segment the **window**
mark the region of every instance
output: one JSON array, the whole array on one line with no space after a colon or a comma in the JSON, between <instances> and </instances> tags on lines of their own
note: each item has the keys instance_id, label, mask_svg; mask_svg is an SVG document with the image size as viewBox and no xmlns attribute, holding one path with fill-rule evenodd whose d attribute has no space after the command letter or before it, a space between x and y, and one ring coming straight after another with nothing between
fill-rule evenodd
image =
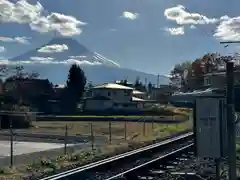
<instances>
[{"instance_id":1,"label":"window","mask_svg":"<svg viewBox=\"0 0 240 180\"><path fill-rule=\"evenodd\" d=\"M111 92L108 92L108 96L111 96Z\"/></svg>"},{"instance_id":2,"label":"window","mask_svg":"<svg viewBox=\"0 0 240 180\"><path fill-rule=\"evenodd\" d=\"M205 85L211 85L211 77L210 79L209 77L205 79Z\"/></svg>"}]
</instances>

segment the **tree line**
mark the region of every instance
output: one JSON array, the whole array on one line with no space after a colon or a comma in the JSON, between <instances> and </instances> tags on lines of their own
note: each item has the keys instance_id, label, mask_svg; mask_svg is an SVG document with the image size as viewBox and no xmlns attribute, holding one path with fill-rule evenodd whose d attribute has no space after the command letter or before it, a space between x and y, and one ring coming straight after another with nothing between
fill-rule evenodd
<instances>
[{"instance_id":1,"label":"tree line","mask_svg":"<svg viewBox=\"0 0 240 180\"><path fill-rule=\"evenodd\" d=\"M170 75L170 79L174 82L179 81L180 79L181 85L181 90L183 91L187 91L201 88L203 86L204 82L204 75L208 73L211 73L218 70L220 66L224 65L226 60L234 58L231 56L223 56L219 54L215 53L207 53L201 57L196 59L193 61L185 61L181 63L175 65L173 69L171 70Z\"/></svg>"},{"instance_id":2,"label":"tree line","mask_svg":"<svg viewBox=\"0 0 240 180\"><path fill-rule=\"evenodd\" d=\"M37 72L27 72L22 65L11 66L1 65L0 68L0 77L3 90L2 94L0 96L1 99L0 110L14 110L18 111L24 109L36 108L40 109L48 104L48 101L54 98L54 86L48 79L44 81L40 82L36 82L35 87L31 86L30 82L37 80L42 80ZM73 64L69 70L67 81L66 80L66 85L61 94L58 98L61 111L75 111L79 102L83 95L86 83L86 77L83 70L77 64Z\"/></svg>"}]
</instances>

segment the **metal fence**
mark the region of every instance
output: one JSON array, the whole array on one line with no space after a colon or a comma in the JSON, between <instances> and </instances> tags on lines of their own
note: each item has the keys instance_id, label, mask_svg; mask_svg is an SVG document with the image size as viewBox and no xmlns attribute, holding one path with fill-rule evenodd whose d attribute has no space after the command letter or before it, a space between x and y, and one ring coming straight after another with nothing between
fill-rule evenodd
<instances>
[{"instance_id":1,"label":"metal fence","mask_svg":"<svg viewBox=\"0 0 240 180\"><path fill-rule=\"evenodd\" d=\"M36 159L47 158L51 158L62 155L73 153L77 151L94 150L104 147L108 147L131 142L136 142L152 140L165 137L186 130L187 128L186 124L182 123L175 123L171 124L163 123L157 123L153 121L141 121L138 122L120 121L88 121L82 122L78 121L74 122L59 121L59 122L54 121L40 122L34 121L29 129L17 129L10 127L10 129L2 129L0 132L0 139L1 143L4 148L2 154L0 152L0 166L1 166L31 163Z\"/></svg>"}]
</instances>

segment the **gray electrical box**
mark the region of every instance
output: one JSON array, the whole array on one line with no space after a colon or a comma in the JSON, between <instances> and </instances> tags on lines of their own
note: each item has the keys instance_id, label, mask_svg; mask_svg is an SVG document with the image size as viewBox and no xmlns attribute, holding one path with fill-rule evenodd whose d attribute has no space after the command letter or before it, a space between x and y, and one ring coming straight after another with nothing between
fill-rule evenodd
<instances>
[{"instance_id":1,"label":"gray electrical box","mask_svg":"<svg viewBox=\"0 0 240 180\"><path fill-rule=\"evenodd\" d=\"M211 96L202 96L196 98L195 102L194 115L194 129L196 148L196 155L199 157L219 158L227 156L227 128L225 98L221 97Z\"/></svg>"}]
</instances>

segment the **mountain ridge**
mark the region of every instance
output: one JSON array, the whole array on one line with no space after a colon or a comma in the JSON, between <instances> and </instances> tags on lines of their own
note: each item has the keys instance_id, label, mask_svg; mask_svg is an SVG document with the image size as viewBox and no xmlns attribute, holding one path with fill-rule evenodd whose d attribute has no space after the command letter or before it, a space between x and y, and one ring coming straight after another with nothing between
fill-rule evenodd
<instances>
[{"instance_id":1,"label":"mountain ridge","mask_svg":"<svg viewBox=\"0 0 240 180\"><path fill-rule=\"evenodd\" d=\"M76 63L80 65L83 69L87 77L88 81L90 81L94 84L99 84L111 81L121 80L126 78L133 83L136 79L138 77L143 81L147 80L152 83L157 81L157 75L155 75L131 69L121 68L118 63L107 58L96 52L93 52L83 45L76 40L71 38L62 37L60 38L53 38L47 43L37 48L33 49L11 59L9 61L17 61L21 62L27 61L24 66L25 66L26 70L33 70L38 72L42 77L47 78L54 83L60 84L66 81L67 76L69 68L72 63ZM160 84L169 84L169 79L161 74L159 80Z\"/></svg>"}]
</instances>

